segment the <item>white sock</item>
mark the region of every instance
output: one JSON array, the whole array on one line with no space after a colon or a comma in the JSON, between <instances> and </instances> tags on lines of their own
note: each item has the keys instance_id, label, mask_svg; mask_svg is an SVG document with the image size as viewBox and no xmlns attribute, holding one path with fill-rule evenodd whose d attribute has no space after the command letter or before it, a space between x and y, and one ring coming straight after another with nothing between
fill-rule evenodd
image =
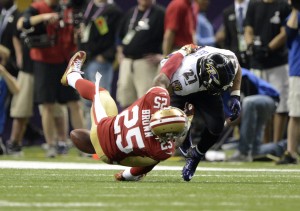
<instances>
[{"instance_id":1,"label":"white sock","mask_svg":"<svg viewBox=\"0 0 300 211\"><path fill-rule=\"evenodd\" d=\"M82 79L82 77L80 73L76 72L71 72L71 73L67 75L67 77L68 85L74 88L75 89L76 89L75 85L77 80L80 79Z\"/></svg>"},{"instance_id":2,"label":"white sock","mask_svg":"<svg viewBox=\"0 0 300 211\"><path fill-rule=\"evenodd\" d=\"M100 122L102 118L107 117L107 116L106 112L101 102L100 97L99 86L102 75L98 72L96 73L95 90L95 95L93 105L94 103L95 111L96 120L98 123Z\"/></svg>"},{"instance_id":3,"label":"white sock","mask_svg":"<svg viewBox=\"0 0 300 211\"><path fill-rule=\"evenodd\" d=\"M135 181L139 179L139 176L133 176L130 171L131 167L127 167L129 168L126 168L122 174L122 175L125 179L127 181Z\"/></svg>"}]
</instances>

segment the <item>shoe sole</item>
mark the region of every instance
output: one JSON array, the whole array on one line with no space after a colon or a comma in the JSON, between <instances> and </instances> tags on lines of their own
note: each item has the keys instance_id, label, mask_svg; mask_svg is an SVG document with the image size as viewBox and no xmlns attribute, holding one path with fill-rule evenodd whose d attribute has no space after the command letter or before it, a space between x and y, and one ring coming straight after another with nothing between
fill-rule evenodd
<instances>
[{"instance_id":1,"label":"shoe sole","mask_svg":"<svg viewBox=\"0 0 300 211\"><path fill-rule=\"evenodd\" d=\"M68 74L72 72L72 68L71 68L75 60L78 59L82 61L82 65L83 64L86 58L86 53L83 51L79 51L73 55L69 62L65 72L62 77L61 80L61 84L65 86L68 86L67 77Z\"/></svg>"}]
</instances>

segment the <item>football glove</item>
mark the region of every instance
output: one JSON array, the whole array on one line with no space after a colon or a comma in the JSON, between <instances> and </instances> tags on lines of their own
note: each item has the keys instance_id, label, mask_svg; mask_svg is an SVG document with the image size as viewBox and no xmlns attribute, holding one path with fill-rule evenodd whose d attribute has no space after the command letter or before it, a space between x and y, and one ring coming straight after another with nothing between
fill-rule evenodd
<instances>
[{"instance_id":1,"label":"football glove","mask_svg":"<svg viewBox=\"0 0 300 211\"><path fill-rule=\"evenodd\" d=\"M182 47L180 47L182 48L178 51L185 56L195 52L199 47L199 46L192 44L187 44L189 45L185 45Z\"/></svg>"},{"instance_id":2,"label":"football glove","mask_svg":"<svg viewBox=\"0 0 300 211\"><path fill-rule=\"evenodd\" d=\"M235 95L231 95L229 103L229 107L232 113L230 116L230 120L233 121L237 119L239 117L241 110L240 96Z\"/></svg>"}]
</instances>

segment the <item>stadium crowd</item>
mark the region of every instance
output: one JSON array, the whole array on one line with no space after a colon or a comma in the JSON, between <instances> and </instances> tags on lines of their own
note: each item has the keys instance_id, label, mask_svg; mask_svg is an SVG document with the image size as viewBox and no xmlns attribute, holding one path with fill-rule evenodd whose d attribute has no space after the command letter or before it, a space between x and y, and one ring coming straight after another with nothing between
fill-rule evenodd
<instances>
[{"instance_id":1,"label":"stadium crowd","mask_svg":"<svg viewBox=\"0 0 300 211\"><path fill-rule=\"evenodd\" d=\"M211 149L223 151L226 144L235 143L235 152L222 160L230 162L247 162L262 158L272 158L278 164L297 164L299 155L300 125L300 0L236 0L222 11L222 23L215 26L206 14L210 10L214 10L211 0L172 0L164 7L154 0L137 0L133 7L125 11L114 0L42 0L28 1L28 7L22 12L18 10L17 1L11 0L0 0L0 139L0 154L15 155L23 155L24 138L31 127L30 119L39 111L46 157L52 158L69 153L69 130L74 129L87 129L93 126L90 109L93 99L85 100L73 87L61 85L61 80L72 56L79 51L86 52L86 62L77 70L84 72L84 78L98 85L95 76L97 72L103 75L100 86L107 90L117 103L119 113L147 94L148 90L155 86L160 86L169 90L171 100L170 105L184 110L186 103L194 104L193 122L186 139L174 154L185 157L186 161L183 171L183 180L190 181L200 160L205 159L205 153ZM2 136L8 123L11 130L9 140L3 140Z\"/></svg>"}]
</instances>

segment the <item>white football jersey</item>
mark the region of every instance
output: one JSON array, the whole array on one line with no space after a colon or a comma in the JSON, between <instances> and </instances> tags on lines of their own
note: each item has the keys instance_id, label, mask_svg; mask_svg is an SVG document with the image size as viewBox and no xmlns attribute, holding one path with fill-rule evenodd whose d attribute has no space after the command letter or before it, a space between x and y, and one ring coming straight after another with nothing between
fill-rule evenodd
<instances>
[{"instance_id":1,"label":"white football jersey","mask_svg":"<svg viewBox=\"0 0 300 211\"><path fill-rule=\"evenodd\" d=\"M232 51L208 46L205 46L200 48L194 53L188 55L183 58L181 65L174 73L171 79L170 83L172 87L175 94L183 96L186 95L197 92L206 90L199 78L196 67L198 59L209 54L214 53L220 53L226 56L230 59L233 64L235 69L235 74L238 70L239 64L236 56ZM162 68L170 57L161 61L161 66Z\"/></svg>"}]
</instances>

